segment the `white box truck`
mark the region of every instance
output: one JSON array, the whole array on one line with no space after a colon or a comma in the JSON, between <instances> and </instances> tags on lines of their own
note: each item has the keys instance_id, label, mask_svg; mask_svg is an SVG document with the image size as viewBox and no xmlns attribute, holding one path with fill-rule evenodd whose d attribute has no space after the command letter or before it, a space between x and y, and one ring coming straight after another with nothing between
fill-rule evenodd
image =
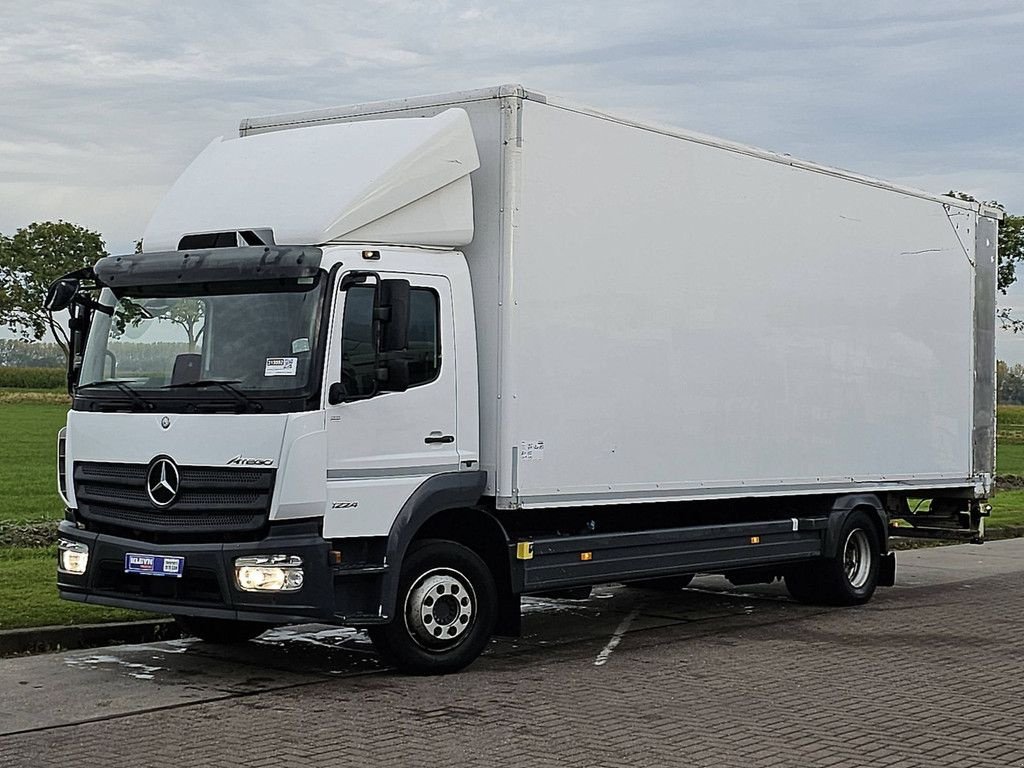
<instances>
[{"instance_id":1,"label":"white box truck","mask_svg":"<svg viewBox=\"0 0 1024 768\"><path fill-rule=\"evenodd\" d=\"M47 305L73 312L72 407L59 439L59 489L68 511L60 529L58 581L64 599L174 614L188 631L212 642L243 641L278 623L319 621L366 628L380 651L405 671L431 673L459 670L479 654L492 634L518 632L521 596L612 582L683 585L694 573L723 573L738 584L784 579L795 599L832 604L859 604L896 577L888 541L895 520L900 534L980 539L994 465L994 308L998 211L729 142L575 107L514 85L490 89L243 120L239 138L213 141L175 182L145 231L142 253L108 257L53 284Z\"/></svg>"}]
</instances>

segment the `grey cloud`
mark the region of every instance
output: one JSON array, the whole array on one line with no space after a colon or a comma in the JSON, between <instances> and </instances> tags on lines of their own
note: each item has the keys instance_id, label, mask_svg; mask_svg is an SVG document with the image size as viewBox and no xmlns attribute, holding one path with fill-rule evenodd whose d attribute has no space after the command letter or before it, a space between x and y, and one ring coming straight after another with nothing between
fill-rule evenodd
<instances>
[{"instance_id":1,"label":"grey cloud","mask_svg":"<svg viewBox=\"0 0 1024 768\"><path fill-rule=\"evenodd\" d=\"M886 2L827 4L804 2L547 2L232 2L201 2L53 2L0 9L0 66L6 78L0 123L0 232L59 214L104 231L112 247L129 245L144 227L148 212L184 165L215 135L232 135L244 116L518 81L572 100L719 135L897 180L978 189L1024 211L1024 166L1019 153L1024 106L1009 92L1005 75L1024 66L1024 13L1016 2L929 2L910 12Z\"/></svg>"}]
</instances>

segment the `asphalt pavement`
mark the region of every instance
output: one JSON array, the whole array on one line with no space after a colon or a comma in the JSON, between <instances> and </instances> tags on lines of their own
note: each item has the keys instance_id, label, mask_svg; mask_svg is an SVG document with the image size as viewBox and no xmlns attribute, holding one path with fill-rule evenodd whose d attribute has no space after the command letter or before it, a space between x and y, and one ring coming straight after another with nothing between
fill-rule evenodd
<instances>
[{"instance_id":1,"label":"asphalt pavement","mask_svg":"<svg viewBox=\"0 0 1024 768\"><path fill-rule=\"evenodd\" d=\"M362 632L326 626L282 627L240 647L220 648L189 639L0 659L0 767L19 766L453 765L552 766L919 766L1024 767L1024 539L996 542L900 552L897 587L881 590L868 606L842 609L802 606L790 600L781 585L735 588L718 577L697 578L691 588L666 595L614 585L596 588L588 601L527 599L523 638L495 641L484 656L461 674L438 678L404 678L381 664Z\"/></svg>"}]
</instances>

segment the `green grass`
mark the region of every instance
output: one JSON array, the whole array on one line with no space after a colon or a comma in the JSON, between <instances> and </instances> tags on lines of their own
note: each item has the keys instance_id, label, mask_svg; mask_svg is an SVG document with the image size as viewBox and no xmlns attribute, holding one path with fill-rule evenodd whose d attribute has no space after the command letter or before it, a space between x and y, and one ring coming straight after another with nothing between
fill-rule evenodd
<instances>
[{"instance_id":1,"label":"green grass","mask_svg":"<svg viewBox=\"0 0 1024 768\"><path fill-rule=\"evenodd\" d=\"M992 514L986 522L986 528L992 528L1012 526L1024 526L1024 490L1017 489L1013 490L998 491L994 497L988 500L992 507Z\"/></svg>"},{"instance_id":2,"label":"green grass","mask_svg":"<svg viewBox=\"0 0 1024 768\"><path fill-rule=\"evenodd\" d=\"M46 388L59 389L66 385L66 372L64 368L42 367L16 367L0 366L0 387L33 388Z\"/></svg>"},{"instance_id":3,"label":"green grass","mask_svg":"<svg viewBox=\"0 0 1024 768\"><path fill-rule=\"evenodd\" d=\"M51 625L69 625L141 619L152 615L128 610L80 604L59 599L56 584L56 548L0 548L0 630Z\"/></svg>"},{"instance_id":4,"label":"green grass","mask_svg":"<svg viewBox=\"0 0 1024 768\"><path fill-rule=\"evenodd\" d=\"M1024 441L1016 442L1000 437L997 443L997 475L1011 475L1024 476Z\"/></svg>"},{"instance_id":5,"label":"green grass","mask_svg":"<svg viewBox=\"0 0 1024 768\"><path fill-rule=\"evenodd\" d=\"M36 402L15 402L0 400L0 521L60 520L63 516L63 507L56 491L56 433L65 424L68 407L67 403L51 402L44 398Z\"/></svg>"},{"instance_id":6,"label":"green grass","mask_svg":"<svg viewBox=\"0 0 1024 768\"><path fill-rule=\"evenodd\" d=\"M0 387L0 405L13 404L62 404L69 408L70 398L63 389L35 389Z\"/></svg>"},{"instance_id":7,"label":"green grass","mask_svg":"<svg viewBox=\"0 0 1024 768\"><path fill-rule=\"evenodd\" d=\"M1015 426L1024 428L1024 405L1001 405L997 407L997 420L1000 427L1009 426Z\"/></svg>"},{"instance_id":8,"label":"green grass","mask_svg":"<svg viewBox=\"0 0 1024 768\"><path fill-rule=\"evenodd\" d=\"M1004 405L997 408L997 475L1009 475L1024 476L1024 406ZM986 524L990 529L1002 526L1024 526L1024 489L1011 489L1001 490L997 489L997 493L990 501L992 513Z\"/></svg>"},{"instance_id":9,"label":"green grass","mask_svg":"<svg viewBox=\"0 0 1024 768\"><path fill-rule=\"evenodd\" d=\"M1024 406L1000 406L997 410L997 474L1024 476Z\"/></svg>"}]
</instances>

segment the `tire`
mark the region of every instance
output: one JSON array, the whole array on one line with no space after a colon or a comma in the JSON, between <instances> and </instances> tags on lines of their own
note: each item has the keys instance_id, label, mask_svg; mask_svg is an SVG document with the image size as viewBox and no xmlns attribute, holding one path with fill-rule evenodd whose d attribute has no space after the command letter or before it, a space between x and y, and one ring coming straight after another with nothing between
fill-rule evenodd
<instances>
[{"instance_id":1,"label":"tire","mask_svg":"<svg viewBox=\"0 0 1024 768\"><path fill-rule=\"evenodd\" d=\"M445 540L423 540L410 547L401 569L396 610L390 623L369 628L368 634L382 657L406 674L435 675L457 672L475 660L487 645L496 624L498 595L492 572L475 552L459 544Z\"/></svg>"},{"instance_id":2,"label":"tire","mask_svg":"<svg viewBox=\"0 0 1024 768\"><path fill-rule=\"evenodd\" d=\"M854 510L846 519L840 529L836 554L832 557L804 565L790 572L785 578L787 588L793 598L801 602L841 606L864 604L870 600L878 585L881 560L881 546L876 529L869 514L862 510Z\"/></svg>"},{"instance_id":3,"label":"tire","mask_svg":"<svg viewBox=\"0 0 1024 768\"><path fill-rule=\"evenodd\" d=\"M821 586L822 575L818 562L797 567L787 573L784 578L787 590L793 599L799 602L809 604L820 604L823 600Z\"/></svg>"},{"instance_id":4,"label":"tire","mask_svg":"<svg viewBox=\"0 0 1024 768\"><path fill-rule=\"evenodd\" d=\"M177 615L174 618L183 635L197 637L205 642L216 644L228 645L244 643L258 636L273 626L265 623L210 618L194 617Z\"/></svg>"},{"instance_id":5,"label":"tire","mask_svg":"<svg viewBox=\"0 0 1024 768\"><path fill-rule=\"evenodd\" d=\"M656 591L677 591L682 589L688 587L694 578L694 574L682 574L682 575L632 581L625 583L628 587L640 589L644 589Z\"/></svg>"}]
</instances>

